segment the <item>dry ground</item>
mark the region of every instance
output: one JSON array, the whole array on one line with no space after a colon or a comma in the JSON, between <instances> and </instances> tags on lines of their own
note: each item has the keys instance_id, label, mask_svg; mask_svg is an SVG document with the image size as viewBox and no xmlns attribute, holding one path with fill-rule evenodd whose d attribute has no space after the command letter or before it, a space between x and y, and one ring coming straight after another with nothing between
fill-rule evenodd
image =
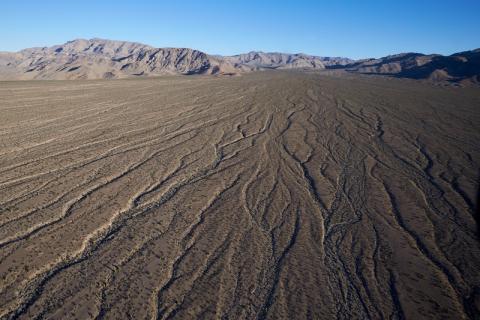
<instances>
[{"instance_id":1,"label":"dry ground","mask_svg":"<svg viewBox=\"0 0 480 320\"><path fill-rule=\"evenodd\" d=\"M233 78L183 77L105 81L37 82L0 82L0 319L119 319L123 318L230 319L451 319L478 318L480 305L480 247L474 213L480 163L480 90L476 88L447 88L403 80L277 72L261 72Z\"/></svg>"}]
</instances>

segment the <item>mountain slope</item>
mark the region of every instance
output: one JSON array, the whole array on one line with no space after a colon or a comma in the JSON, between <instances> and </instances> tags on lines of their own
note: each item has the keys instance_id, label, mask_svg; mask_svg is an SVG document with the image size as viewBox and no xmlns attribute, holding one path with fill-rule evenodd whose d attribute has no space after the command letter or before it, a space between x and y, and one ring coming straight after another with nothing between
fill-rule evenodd
<instances>
[{"instance_id":1,"label":"mountain slope","mask_svg":"<svg viewBox=\"0 0 480 320\"><path fill-rule=\"evenodd\" d=\"M436 82L480 83L480 49L462 52L447 56L433 54L427 55L416 53L404 53L376 59L353 60L339 57L319 57L301 53L295 54L256 51L232 56L209 55L201 51L187 48L155 48L151 46L135 42L115 41L95 38L89 40L79 39L50 47L24 49L18 52L0 52L0 80L57 79L98 79L121 78L140 76L153 76L169 74L225 74L230 75L261 70L278 69L294 69L321 70L326 68L341 69L354 73L387 75L415 79L424 79Z\"/></svg>"},{"instance_id":2,"label":"mountain slope","mask_svg":"<svg viewBox=\"0 0 480 320\"><path fill-rule=\"evenodd\" d=\"M223 57L223 61L227 62L232 65L244 69L256 70L271 69L293 69L298 68L319 69L323 69L327 66L334 65L346 65L354 61L346 58L326 57L320 57L308 55L300 53L298 54L272 53L268 53L256 51L253 51L248 53L226 57Z\"/></svg>"},{"instance_id":3,"label":"mountain slope","mask_svg":"<svg viewBox=\"0 0 480 320\"><path fill-rule=\"evenodd\" d=\"M135 75L162 74L189 73L202 73L210 68L210 62L206 54L196 50L181 48L166 48L158 49L145 45L137 43L114 41L98 39L85 40L79 39L60 45L44 48L36 48L26 49L16 53L6 53L0 54L0 74L19 79L81 79L104 78L120 78Z\"/></svg>"},{"instance_id":4,"label":"mountain slope","mask_svg":"<svg viewBox=\"0 0 480 320\"><path fill-rule=\"evenodd\" d=\"M269 69L291 69L296 68L323 69L328 65L347 64L353 61L343 58L324 58L302 54L267 53L257 52L228 57L208 55L201 51L185 48L156 48L138 43L107 40L95 38L90 40L80 39L70 41L62 45L56 45L51 47L35 48L26 49L15 53L0 53L0 79L84 79L107 78L121 78L133 76L143 76L169 74L231 74Z\"/></svg>"},{"instance_id":5,"label":"mountain slope","mask_svg":"<svg viewBox=\"0 0 480 320\"><path fill-rule=\"evenodd\" d=\"M346 71L368 74L383 74L415 79L426 79L434 81L465 82L479 82L480 76L480 49L462 52L448 56L436 55L425 55L417 53L407 53L389 56L377 59L370 59L358 61L346 66Z\"/></svg>"}]
</instances>

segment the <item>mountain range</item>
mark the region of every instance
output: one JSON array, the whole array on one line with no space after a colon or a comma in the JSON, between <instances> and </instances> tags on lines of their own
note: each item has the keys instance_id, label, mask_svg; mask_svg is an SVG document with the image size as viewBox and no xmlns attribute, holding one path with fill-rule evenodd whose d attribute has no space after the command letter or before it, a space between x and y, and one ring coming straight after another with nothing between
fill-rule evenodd
<instances>
[{"instance_id":1,"label":"mountain range","mask_svg":"<svg viewBox=\"0 0 480 320\"><path fill-rule=\"evenodd\" d=\"M345 68L346 71L367 74L373 74L390 75L404 78L421 79L425 79L436 82L469 82L480 83L480 49L462 52L453 54L449 56L444 56L436 54L427 55L416 53L408 53L393 55L377 59L367 59L348 64Z\"/></svg>"},{"instance_id":2,"label":"mountain range","mask_svg":"<svg viewBox=\"0 0 480 320\"><path fill-rule=\"evenodd\" d=\"M345 65L354 61L346 58L326 58L301 54L293 54L254 52L232 56L209 55L197 50L185 48L156 48L139 43L107 40L95 38L90 40L80 39L70 41L62 45L57 45L49 47L25 49L15 53L5 52L0 53L0 79L84 79L107 78L121 78L133 76L151 76L167 74L224 74L228 75L267 69L291 69L295 68L324 69L328 66Z\"/></svg>"},{"instance_id":3,"label":"mountain range","mask_svg":"<svg viewBox=\"0 0 480 320\"><path fill-rule=\"evenodd\" d=\"M196 74L233 75L255 71L273 69L306 69L310 70L339 69L354 73L386 75L436 81L463 82L480 82L480 49L455 54L450 56L434 55L425 55L417 53L406 53L375 59L354 60L341 57L320 57L301 53L293 54L272 52L268 53L257 51L231 56L210 55L201 51L187 48L156 48L140 43L93 38L88 40L84 39L77 39L64 44L47 47L25 49L18 52L0 52L0 80L60 79L104 79L173 74Z\"/></svg>"}]
</instances>

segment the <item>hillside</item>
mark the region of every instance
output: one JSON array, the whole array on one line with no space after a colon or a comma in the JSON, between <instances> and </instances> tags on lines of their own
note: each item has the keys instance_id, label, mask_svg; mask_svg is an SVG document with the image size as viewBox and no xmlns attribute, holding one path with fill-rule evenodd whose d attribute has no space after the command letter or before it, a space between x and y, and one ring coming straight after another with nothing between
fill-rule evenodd
<instances>
[{"instance_id":1,"label":"hillside","mask_svg":"<svg viewBox=\"0 0 480 320\"><path fill-rule=\"evenodd\" d=\"M4 78L27 79L84 79L107 78L121 78L136 75L173 74L180 73L204 73L211 69L211 62L205 53L195 50L183 48L155 48L138 43L114 41L99 39L84 40L80 39L50 47L26 49L16 53L6 53L0 54L0 77Z\"/></svg>"},{"instance_id":2,"label":"hillside","mask_svg":"<svg viewBox=\"0 0 480 320\"><path fill-rule=\"evenodd\" d=\"M323 69L327 66L347 64L353 60L342 58L325 58L300 54L251 52L247 54L226 57L209 55L201 51L185 48L156 48L139 43L108 40L95 38L90 40L78 39L59 45L48 47L27 49L14 53L5 52L0 54L0 79L87 79L110 78L122 78L134 76L151 76L167 74L232 74L270 69L297 69L301 68L316 69Z\"/></svg>"},{"instance_id":3,"label":"hillside","mask_svg":"<svg viewBox=\"0 0 480 320\"><path fill-rule=\"evenodd\" d=\"M426 55L418 53L407 53L389 56L377 59L368 59L355 62L346 66L346 70L352 72L368 74L375 74L392 75L397 77L417 79L424 79L433 81L464 82L474 82L478 83L480 79L480 49L462 52L448 56L444 56L435 54L431 55Z\"/></svg>"},{"instance_id":4,"label":"hillside","mask_svg":"<svg viewBox=\"0 0 480 320\"><path fill-rule=\"evenodd\" d=\"M447 56L435 54L427 55L419 53L404 53L373 59L354 60L341 57L320 57L301 53L293 54L286 53L253 51L242 54L230 56L210 55L198 50L186 48L157 48L139 43L94 38L89 40L81 39L73 40L61 45L25 49L18 52L0 52L0 80L62 79L104 79L155 76L169 74L201 74L232 75L263 70L284 69L308 70L339 69L354 73L384 75L403 78L422 79L434 82L480 83L480 49L462 52Z\"/></svg>"}]
</instances>

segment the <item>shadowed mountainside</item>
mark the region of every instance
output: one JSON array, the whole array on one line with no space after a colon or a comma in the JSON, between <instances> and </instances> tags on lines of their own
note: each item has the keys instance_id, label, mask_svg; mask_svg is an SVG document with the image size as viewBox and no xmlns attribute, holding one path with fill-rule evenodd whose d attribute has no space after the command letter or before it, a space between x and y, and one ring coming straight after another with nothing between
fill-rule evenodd
<instances>
[{"instance_id":1,"label":"shadowed mountainside","mask_svg":"<svg viewBox=\"0 0 480 320\"><path fill-rule=\"evenodd\" d=\"M389 56L378 59L371 59L358 61L348 65L344 68L348 71L367 74L382 74L415 79L425 79L437 82L442 81L480 83L480 49L475 50L462 52L448 56L436 55L425 55L417 53L408 53Z\"/></svg>"},{"instance_id":2,"label":"shadowed mountainside","mask_svg":"<svg viewBox=\"0 0 480 320\"><path fill-rule=\"evenodd\" d=\"M146 45L136 43L95 39L87 40L79 39L60 45L50 47L26 49L16 53L6 53L0 54L0 77L3 73L5 78L32 79L83 79L116 78L136 75L188 73L205 73L212 67L208 56L202 52L190 49L168 48L157 49Z\"/></svg>"},{"instance_id":3,"label":"shadowed mountainside","mask_svg":"<svg viewBox=\"0 0 480 320\"><path fill-rule=\"evenodd\" d=\"M214 56L208 55L200 51L186 48L154 48L150 46L137 43L96 39L87 40L81 39L50 47L26 49L15 53L0 53L0 79L90 79L113 78L170 74L232 74L269 69L293 69L297 68L324 69L326 65L333 65L346 64L353 61L345 58L325 58L300 54L292 54L253 52L247 54L229 57Z\"/></svg>"},{"instance_id":4,"label":"shadowed mountainside","mask_svg":"<svg viewBox=\"0 0 480 320\"><path fill-rule=\"evenodd\" d=\"M341 69L357 73L386 75L417 79L425 79L435 82L447 82L480 83L480 49L458 53L448 56L407 53L389 56L377 59L368 59L356 61L347 58L335 57L320 57L303 54L269 53L256 51L232 56L209 55L201 51L185 48L156 48L135 42L115 41L95 38L89 40L79 39L51 47L25 49L14 53L0 51L0 80L57 79L104 79L173 74L205 74L232 75L262 70L281 69L315 70L332 69Z\"/></svg>"}]
</instances>

